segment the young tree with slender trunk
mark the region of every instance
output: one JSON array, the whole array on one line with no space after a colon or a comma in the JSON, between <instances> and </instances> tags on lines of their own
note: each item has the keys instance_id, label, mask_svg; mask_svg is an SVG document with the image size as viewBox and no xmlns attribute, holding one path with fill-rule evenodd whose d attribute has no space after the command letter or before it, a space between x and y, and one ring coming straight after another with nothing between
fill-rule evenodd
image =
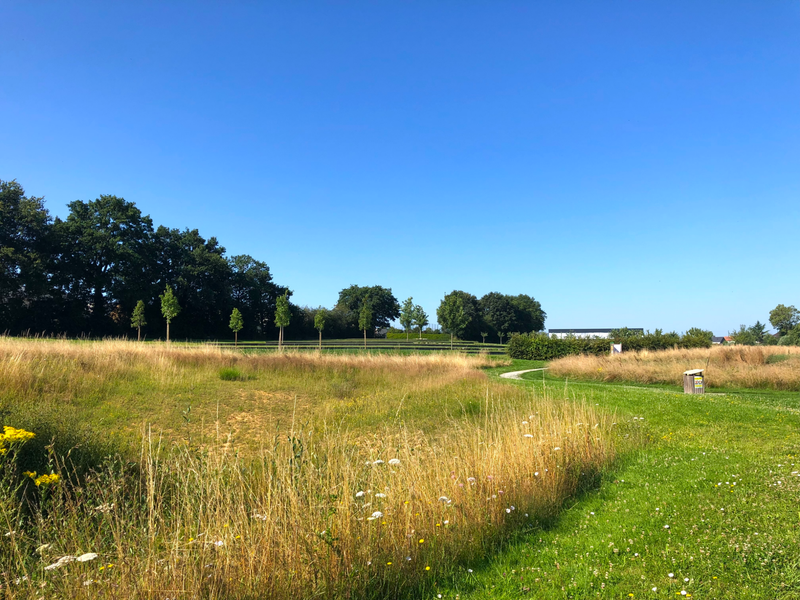
<instances>
[{"instance_id":1,"label":"young tree with slender trunk","mask_svg":"<svg viewBox=\"0 0 800 600\"><path fill-rule=\"evenodd\" d=\"M291 316L288 297L286 293L276 299L275 325L279 327L279 350L282 350L283 343L284 327L289 325Z\"/></svg>"},{"instance_id":2,"label":"young tree with slender trunk","mask_svg":"<svg viewBox=\"0 0 800 600\"><path fill-rule=\"evenodd\" d=\"M463 299L456 291L444 297L437 311L437 321L450 333L451 351L453 348L453 335L461 336L470 321L470 317L465 311Z\"/></svg>"},{"instance_id":3,"label":"young tree with slender trunk","mask_svg":"<svg viewBox=\"0 0 800 600\"><path fill-rule=\"evenodd\" d=\"M485 344L486 337L488 336L488 333L484 332L481 332L480 334L482 337L482 343Z\"/></svg>"},{"instance_id":4,"label":"young tree with slender trunk","mask_svg":"<svg viewBox=\"0 0 800 600\"><path fill-rule=\"evenodd\" d=\"M322 332L325 326L325 322L327 314L326 310L322 308L319 308L316 313L314 319L314 326L319 332L319 349L321 352L322 346Z\"/></svg>"},{"instance_id":5,"label":"young tree with slender trunk","mask_svg":"<svg viewBox=\"0 0 800 600\"><path fill-rule=\"evenodd\" d=\"M161 308L162 314L166 320L167 324L166 335L166 341L170 342L170 322L180 313L181 309L176 297L174 295L171 288L167 286L164 294L160 295L161 303Z\"/></svg>"},{"instance_id":6,"label":"young tree with slender trunk","mask_svg":"<svg viewBox=\"0 0 800 600\"><path fill-rule=\"evenodd\" d=\"M422 337L422 329L429 323L427 314L424 310L420 305L415 305L412 314L414 325L418 328L419 332L419 339L423 338Z\"/></svg>"},{"instance_id":7,"label":"young tree with slender trunk","mask_svg":"<svg viewBox=\"0 0 800 600\"><path fill-rule=\"evenodd\" d=\"M141 342L141 328L147 324L145 318L145 305L143 301L139 300L136 305L133 312L132 316L131 325L132 328L137 328L138 337L137 341Z\"/></svg>"},{"instance_id":8,"label":"young tree with slender trunk","mask_svg":"<svg viewBox=\"0 0 800 600\"><path fill-rule=\"evenodd\" d=\"M367 350L367 330L372 327L373 319L373 313L369 303L364 303L359 314L359 329L363 330L364 336L364 349Z\"/></svg>"},{"instance_id":9,"label":"young tree with slender trunk","mask_svg":"<svg viewBox=\"0 0 800 600\"><path fill-rule=\"evenodd\" d=\"M243 320L242 315L238 308L234 308L231 314L229 325L230 329L234 332L235 336L235 347L239 346L238 345L238 333L243 327Z\"/></svg>"},{"instance_id":10,"label":"young tree with slender trunk","mask_svg":"<svg viewBox=\"0 0 800 600\"><path fill-rule=\"evenodd\" d=\"M403 302L400 313L399 320L400 323L404 328L407 335L407 342L409 338L409 331L413 323L413 312L414 310L413 297L409 297Z\"/></svg>"}]
</instances>

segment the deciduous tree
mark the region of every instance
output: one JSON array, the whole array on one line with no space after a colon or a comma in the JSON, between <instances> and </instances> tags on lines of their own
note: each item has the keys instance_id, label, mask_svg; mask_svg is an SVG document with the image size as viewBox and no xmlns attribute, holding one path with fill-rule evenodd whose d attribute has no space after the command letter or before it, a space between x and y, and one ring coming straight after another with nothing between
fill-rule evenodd
<instances>
[{"instance_id":1,"label":"deciduous tree","mask_svg":"<svg viewBox=\"0 0 800 600\"><path fill-rule=\"evenodd\" d=\"M453 347L453 339L454 335L460 337L470 322L470 318L465 310L463 297L456 291L454 291L444 297L437 310L437 320L448 333L450 333L451 351Z\"/></svg>"},{"instance_id":2,"label":"deciduous tree","mask_svg":"<svg viewBox=\"0 0 800 600\"><path fill-rule=\"evenodd\" d=\"M773 327L778 330L781 336L787 335L792 328L800 322L800 311L792 305L788 306L779 303L770 313L769 320Z\"/></svg>"},{"instance_id":3,"label":"deciduous tree","mask_svg":"<svg viewBox=\"0 0 800 600\"><path fill-rule=\"evenodd\" d=\"M499 335L501 345L505 333L511 331L515 324L516 320L516 314L515 307L507 296L496 292L492 292L482 297L479 301L479 308L481 309L483 320Z\"/></svg>"},{"instance_id":4,"label":"deciduous tree","mask_svg":"<svg viewBox=\"0 0 800 600\"><path fill-rule=\"evenodd\" d=\"M409 331L414 321L414 308L413 297L409 297L404 301L400 312L399 321L403 327L407 335L407 341L409 338Z\"/></svg>"},{"instance_id":5,"label":"deciduous tree","mask_svg":"<svg viewBox=\"0 0 800 600\"><path fill-rule=\"evenodd\" d=\"M229 324L229 328L234 332L235 336L235 347L238 346L238 333L243 327L243 320L242 315L238 308L234 308L231 314Z\"/></svg>"},{"instance_id":6,"label":"deciduous tree","mask_svg":"<svg viewBox=\"0 0 800 600\"><path fill-rule=\"evenodd\" d=\"M167 287L165 290L164 294L160 295L161 305L161 310L167 324L166 333L166 341L170 342L170 325L172 320L181 312L181 308L171 288Z\"/></svg>"},{"instance_id":7,"label":"deciduous tree","mask_svg":"<svg viewBox=\"0 0 800 600\"><path fill-rule=\"evenodd\" d=\"M350 311L354 321L359 317L363 303L368 302L373 313L373 325L377 327L388 327L392 321L400 317L400 306L397 300L389 289L378 286L365 287L353 285L340 292L337 307Z\"/></svg>"},{"instance_id":8,"label":"deciduous tree","mask_svg":"<svg viewBox=\"0 0 800 600\"><path fill-rule=\"evenodd\" d=\"M359 329L364 331L364 348L366 351L367 345L367 330L372 328L374 325L374 315L371 306L368 302L364 302L359 313Z\"/></svg>"},{"instance_id":9,"label":"deciduous tree","mask_svg":"<svg viewBox=\"0 0 800 600\"><path fill-rule=\"evenodd\" d=\"M421 339L422 333L423 328L428 324L428 315L424 310L421 305L415 305L414 307L412 316L414 325L418 328L419 334L419 339Z\"/></svg>"},{"instance_id":10,"label":"deciduous tree","mask_svg":"<svg viewBox=\"0 0 800 600\"><path fill-rule=\"evenodd\" d=\"M279 329L279 349L282 349L284 328L290 324L290 320L291 314L288 297L288 292L277 298L276 303L275 324Z\"/></svg>"},{"instance_id":11,"label":"deciduous tree","mask_svg":"<svg viewBox=\"0 0 800 600\"><path fill-rule=\"evenodd\" d=\"M131 327L137 329L137 341L141 341L141 328L147 324L145 316L145 305L143 301L139 300L136 305L133 312L131 322Z\"/></svg>"},{"instance_id":12,"label":"deciduous tree","mask_svg":"<svg viewBox=\"0 0 800 600\"><path fill-rule=\"evenodd\" d=\"M321 307L320 307L314 316L314 327L318 330L319 334L319 350L323 349L322 348L322 332L325 327L325 324L328 311Z\"/></svg>"}]
</instances>

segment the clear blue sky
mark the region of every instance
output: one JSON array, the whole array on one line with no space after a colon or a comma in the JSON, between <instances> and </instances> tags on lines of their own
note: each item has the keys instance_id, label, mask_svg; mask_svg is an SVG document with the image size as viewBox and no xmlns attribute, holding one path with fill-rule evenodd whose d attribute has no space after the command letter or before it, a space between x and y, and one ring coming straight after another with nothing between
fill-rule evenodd
<instances>
[{"instance_id":1,"label":"clear blue sky","mask_svg":"<svg viewBox=\"0 0 800 600\"><path fill-rule=\"evenodd\" d=\"M134 202L157 223L216 236L231 255L247 253L270 264L275 280L290 287L298 304L332 306L340 290L352 284L390 286L400 300L411 295L433 315L443 294L459 288L480 296L490 291L533 294L548 312L547 327L709 328L719 335L761 319L778 303L800 305L800 5L797 1L425 2L3 2L0 6L0 124L0 179L17 179L29 194L44 195L51 213L64 217L67 202L112 193Z\"/></svg>"}]
</instances>

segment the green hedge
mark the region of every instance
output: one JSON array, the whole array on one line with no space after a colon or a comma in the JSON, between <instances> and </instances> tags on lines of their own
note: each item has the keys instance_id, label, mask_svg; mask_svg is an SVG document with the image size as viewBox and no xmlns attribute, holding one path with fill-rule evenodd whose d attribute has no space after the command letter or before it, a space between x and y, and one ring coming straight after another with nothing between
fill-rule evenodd
<instances>
[{"instance_id":1,"label":"green hedge","mask_svg":"<svg viewBox=\"0 0 800 600\"><path fill-rule=\"evenodd\" d=\"M587 354L602 355L610 352L611 342L622 344L623 351L662 350L677 347L684 348L711 347L711 333L692 328L681 336L673 332L664 334L660 330L642 335L630 335L622 331L620 336L608 339L595 339L577 338L555 339L543 334L525 334L513 335L508 345L508 353L511 358L531 360L550 360L573 354Z\"/></svg>"}]
</instances>

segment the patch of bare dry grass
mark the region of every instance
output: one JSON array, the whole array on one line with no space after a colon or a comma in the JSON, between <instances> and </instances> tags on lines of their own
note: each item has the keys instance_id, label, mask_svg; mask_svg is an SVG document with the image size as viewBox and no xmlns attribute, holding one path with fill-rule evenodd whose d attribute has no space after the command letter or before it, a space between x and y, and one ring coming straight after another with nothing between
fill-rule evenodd
<instances>
[{"instance_id":1,"label":"patch of bare dry grass","mask_svg":"<svg viewBox=\"0 0 800 600\"><path fill-rule=\"evenodd\" d=\"M705 368L706 386L736 388L755 388L794 391L800 390L800 348L787 346L718 346L707 349L682 349L625 353L612 356L569 356L550 362L550 373L556 376L599 381L622 381L642 383L661 383L681 385L683 372L690 369Z\"/></svg>"}]
</instances>

